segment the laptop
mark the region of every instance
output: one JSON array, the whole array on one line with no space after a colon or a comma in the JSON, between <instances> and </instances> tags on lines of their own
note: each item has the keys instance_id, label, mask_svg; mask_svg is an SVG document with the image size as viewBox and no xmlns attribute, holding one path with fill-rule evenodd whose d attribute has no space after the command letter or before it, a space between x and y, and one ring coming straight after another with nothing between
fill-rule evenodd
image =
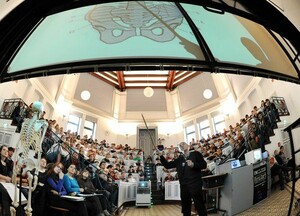
<instances>
[{"instance_id":1,"label":"laptop","mask_svg":"<svg viewBox=\"0 0 300 216\"><path fill-rule=\"evenodd\" d=\"M234 160L232 161L231 162L231 169L235 169L241 167L241 164L239 160Z\"/></svg>"}]
</instances>

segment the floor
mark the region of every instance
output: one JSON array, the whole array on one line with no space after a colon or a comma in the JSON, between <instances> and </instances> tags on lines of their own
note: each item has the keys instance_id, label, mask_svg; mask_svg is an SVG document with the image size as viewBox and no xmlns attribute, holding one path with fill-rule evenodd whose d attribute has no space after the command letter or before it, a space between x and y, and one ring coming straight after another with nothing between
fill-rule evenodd
<instances>
[{"instance_id":1,"label":"floor","mask_svg":"<svg viewBox=\"0 0 300 216\"><path fill-rule=\"evenodd\" d=\"M288 216L288 210L291 196L291 192L292 182L291 182L286 185L284 190L280 190L279 187L272 188L271 196L266 199L255 205L252 208L236 215L241 216ZM181 216L181 209L180 205L156 205L149 207L129 207L123 212L121 216ZM296 202L297 198L300 198L300 179L296 183L296 189L295 198L293 204L293 209L291 213L292 216L300 215L299 213L300 209L300 205ZM209 214L211 216L220 215L222 214Z\"/></svg>"}]
</instances>

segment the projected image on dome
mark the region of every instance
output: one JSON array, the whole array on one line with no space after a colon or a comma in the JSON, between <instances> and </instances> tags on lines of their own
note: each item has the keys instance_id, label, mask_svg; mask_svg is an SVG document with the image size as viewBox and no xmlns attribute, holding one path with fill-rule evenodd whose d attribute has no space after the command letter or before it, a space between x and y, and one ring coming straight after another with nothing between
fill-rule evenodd
<instances>
[{"instance_id":1,"label":"projected image on dome","mask_svg":"<svg viewBox=\"0 0 300 216\"><path fill-rule=\"evenodd\" d=\"M201 62L205 62L209 60L202 49L204 46L198 43L206 43L216 61L256 67L280 72L282 71L297 78L297 73L281 48L263 27L246 19L227 13L222 14L212 13L201 6L186 4L181 4L182 8L186 11L193 23L188 22L174 2L136 1L122 2L106 3L78 8L51 15L45 18L24 43L10 65L8 71L11 73L29 69L33 70L45 66L71 64L75 62L102 61L124 59L150 59L168 59L174 62L179 59ZM194 23L204 41L194 34L195 30L191 30Z\"/></svg>"}]
</instances>

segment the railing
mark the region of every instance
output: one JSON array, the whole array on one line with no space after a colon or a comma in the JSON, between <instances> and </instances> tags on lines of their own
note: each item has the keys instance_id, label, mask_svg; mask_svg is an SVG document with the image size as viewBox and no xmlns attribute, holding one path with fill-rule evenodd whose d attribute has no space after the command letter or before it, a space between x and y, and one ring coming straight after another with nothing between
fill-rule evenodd
<instances>
[{"instance_id":1,"label":"railing","mask_svg":"<svg viewBox=\"0 0 300 216\"><path fill-rule=\"evenodd\" d=\"M20 116L24 118L25 116L25 111L27 110L28 106L21 98L16 98L12 99L5 99L2 105L0 112L0 118L5 119L12 119L12 115L15 109L18 105L20 101L24 104L20 111Z\"/></svg>"},{"instance_id":2,"label":"railing","mask_svg":"<svg viewBox=\"0 0 300 216\"><path fill-rule=\"evenodd\" d=\"M292 170L292 177L293 179L291 196L289 208L288 216L290 216L293 207L293 203L295 191L295 187L296 181L299 179L296 179L296 159L295 161L296 156L300 151L300 149L295 149L295 147L292 130L296 130L295 129L300 127L300 118L299 118L289 126L283 130L286 131L288 134L290 139L290 143L292 155L293 166L294 166ZM298 214L296 215L299 215L299 211Z\"/></svg>"},{"instance_id":3,"label":"railing","mask_svg":"<svg viewBox=\"0 0 300 216\"><path fill-rule=\"evenodd\" d=\"M61 158L61 162L65 163L65 168L67 168L70 164L75 162L76 161L78 168L82 169L82 168L86 167L89 163L88 162L84 157L84 156L80 154L70 146L68 145L62 145L64 141L55 133L51 131L51 132L45 134L44 140L42 144L42 151L49 163L50 162L56 162L61 152L61 148L62 148L68 153L65 158Z\"/></svg>"}]
</instances>

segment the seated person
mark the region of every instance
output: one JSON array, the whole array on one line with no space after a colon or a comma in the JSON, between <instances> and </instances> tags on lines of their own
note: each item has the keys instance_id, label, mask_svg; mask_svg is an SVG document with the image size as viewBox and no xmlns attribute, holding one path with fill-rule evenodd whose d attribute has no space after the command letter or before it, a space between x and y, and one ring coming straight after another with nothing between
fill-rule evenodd
<instances>
[{"instance_id":1,"label":"seated person","mask_svg":"<svg viewBox=\"0 0 300 216\"><path fill-rule=\"evenodd\" d=\"M292 160L288 160L287 156L286 155L284 146L280 146L280 150L279 155L280 156L282 160L284 165L291 167L292 167L294 166L292 162Z\"/></svg>"},{"instance_id":2,"label":"seated person","mask_svg":"<svg viewBox=\"0 0 300 216\"><path fill-rule=\"evenodd\" d=\"M164 180L166 182L173 181L176 179L172 176L171 172L167 172L167 175Z\"/></svg>"},{"instance_id":3,"label":"seated person","mask_svg":"<svg viewBox=\"0 0 300 216\"><path fill-rule=\"evenodd\" d=\"M273 177L277 175L278 175L279 179L280 186L281 190L284 190L284 176L283 171L288 170L290 169L288 168L278 164L275 159L274 157L270 157L269 160L270 167L271 171L271 177ZM288 183L289 180L290 179L286 179Z\"/></svg>"},{"instance_id":4,"label":"seated person","mask_svg":"<svg viewBox=\"0 0 300 216\"><path fill-rule=\"evenodd\" d=\"M131 183L138 182L136 180L130 172L128 175L127 182L133 182Z\"/></svg>"},{"instance_id":5,"label":"seated person","mask_svg":"<svg viewBox=\"0 0 300 216\"><path fill-rule=\"evenodd\" d=\"M136 172L133 165L132 164L129 168L128 172L129 174L132 173L136 173Z\"/></svg>"},{"instance_id":6,"label":"seated person","mask_svg":"<svg viewBox=\"0 0 300 216\"><path fill-rule=\"evenodd\" d=\"M0 167L0 182L12 183L12 168L13 167L10 163L8 159L8 148L6 145L2 145L0 148L0 154L1 158ZM1 183L0 185L0 190L1 202L3 214L5 216L9 216L10 214L10 205L12 201L7 191L3 185Z\"/></svg>"},{"instance_id":7,"label":"seated person","mask_svg":"<svg viewBox=\"0 0 300 216\"><path fill-rule=\"evenodd\" d=\"M88 169L92 171L91 173L94 175L94 174L96 171L99 164L99 161L96 160L96 153L92 151L90 151L88 155L89 159L85 162L88 168ZM91 176L93 177L95 176Z\"/></svg>"},{"instance_id":8,"label":"seated person","mask_svg":"<svg viewBox=\"0 0 300 216\"><path fill-rule=\"evenodd\" d=\"M67 192L63 184L63 180L64 174L62 171L63 170L63 166L60 162L56 162L58 163L53 164L47 174L48 174L46 187L47 189L47 197L48 195L47 202L52 206L64 208L69 210L71 215L78 216L76 215L83 216L88 216L88 212L87 210L85 201L76 202L66 199L61 198L62 195L67 195Z\"/></svg>"},{"instance_id":9,"label":"seated person","mask_svg":"<svg viewBox=\"0 0 300 216\"><path fill-rule=\"evenodd\" d=\"M84 188L83 194L92 194L97 192L97 191L89 177L89 170L85 169L83 169L78 177L78 183L81 188ZM99 204L102 210L101 212L103 212L105 216L107 216L111 215L109 211L109 204L107 199L105 199L105 196L97 196L100 202Z\"/></svg>"},{"instance_id":10,"label":"seated person","mask_svg":"<svg viewBox=\"0 0 300 216\"><path fill-rule=\"evenodd\" d=\"M45 158L41 158L40 161L38 171L38 181L36 189L32 192L32 199L33 215L43 215L45 210L45 206L46 194L43 189L47 181L47 171L50 167L48 168L47 164L47 160ZM34 169L30 172L34 175L36 169Z\"/></svg>"},{"instance_id":11,"label":"seated person","mask_svg":"<svg viewBox=\"0 0 300 216\"><path fill-rule=\"evenodd\" d=\"M99 181L101 188L97 188L99 189L108 191L110 194L109 198L114 208L115 207L117 206L118 194L118 188L117 184L114 183L113 179L108 176L108 171L106 168L106 162L104 161L103 160L100 164L99 178L100 182Z\"/></svg>"},{"instance_id":12,"label":"seated person","mask_svg":"<svg viewBox=\"0 0 300 216\"><path fill-rule=\"evenodd\" d=\"M226 158L225 154L224 156L221 148L217 148L216 153L215 151L213 160L215 160L215 161L219 159L222 160Z\"/></svg>"},{"instance_id":13,"label":"seated person","mask_svg":"<svg viewBox=\"0 0 300 216\"><path fill-rule=\"evenodd\" d=\"M80 187L77 180L74 176L77 170L76 171L76 166L73 164L71 164L68 168L66 173L63 178L63 184L68 194L75 196L76 195L84 192L84 189ZM102 211L100 202L98 198L94 196L90 197L86 197L85 202L86 202L86 206L89 213L89 215L93 216L94 215L100 215L101 211Z\"/></svg>"},{"instance_id":14,"label":"seated person","mask_svg":"<svg viewBox=\"0 0 300 216\"><path fill-rule=\"evenodd\" d=\"M124 181L126 181L126 172L122 171L121 173L121 177L120 175L119 180Z\"/></svg>"},{"instance_id":15,"label":"seated person","mask_svg":"<svg viewBox=\"0 0 300 216\"><path fill-rule=\"evenodd\" d=\"M136 171L139 175L139 180L142 181L144 180L145 176L145 174L143 170L143 168L141 165L137 167L137 171Z\"/></svg>"}]
</instances>

